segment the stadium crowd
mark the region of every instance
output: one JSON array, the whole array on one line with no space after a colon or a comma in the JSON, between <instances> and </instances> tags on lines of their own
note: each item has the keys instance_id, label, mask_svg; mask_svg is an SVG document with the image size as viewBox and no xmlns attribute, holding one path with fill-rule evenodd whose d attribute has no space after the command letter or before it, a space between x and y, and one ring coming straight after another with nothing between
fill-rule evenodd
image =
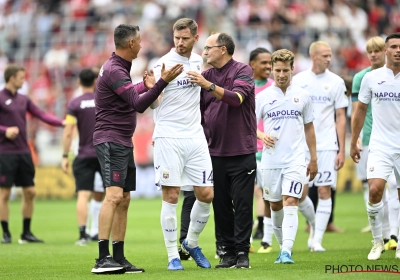
<instances>
[{"instance_id":1,"label":"stadium crowd","mask_svg":"<svg viewBox=\"0 0 400 280\"><path fill-rule=\"evenodd\" d=\"M0 73L10 61L22 65L26 68L27 82L22 91L29 95L40 108L59 117L65 117L68 100L77 95L79 71L85 67L99 67L109 56L113 48L113 31L116 25L122 22L139 25L143 34L142 49L131 72L133 82L139 81L144 70L151 68L155 62L173 46L171 31L173 21L183 16L195 19L199 25L199 43L195 47L194 51L200 54L206 38L211 32L222 30L234 36L236 47L234 59L248 64L248 55L255 47L263 46L272 52L281 48L287 48L295 53L295 74L310 67L311 61L308 55L308 48L313 41L320 40L328 42L332 48L333 56L330 69L346 79L369 65L365 52L366 41L373 36L386 35L400 30L400 9L395 0L371 0L367 1L347 0L287 0L283 1L271 0L195 0L191 1L175 0L126 0L122 1L100 0L76 0L62 1L36 0L0 0ZM150 165L152 160L149 136L152 132L145 123L152 123L151 117L148 113L139 116L140 120L135 144L141 146L145 142L144 152L136 159L139 166ZM51 142L46 144L60 146L61 132L32 119L28 126L31 148L39 145L34 141L38 130L50 133ZM46 158L39 156L36 163L41 159L46 165ZM5 83L1 74L0 84Z\"/></svg>"}]
</instances>

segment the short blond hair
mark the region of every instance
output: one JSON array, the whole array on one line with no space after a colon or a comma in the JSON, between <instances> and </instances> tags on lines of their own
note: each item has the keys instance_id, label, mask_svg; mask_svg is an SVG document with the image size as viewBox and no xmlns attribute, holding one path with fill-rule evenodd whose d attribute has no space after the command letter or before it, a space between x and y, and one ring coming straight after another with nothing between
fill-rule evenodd
<instances>
[{"instance_id":1,"label":"short blond hair","mask_svg":"<svg viewBox=\"0 0 400 280\"><path fill-rule=\"evenodd\" d=\"M286 62L290 62L290 66L293 67L294 61L294 53L286 49L281 49L274 52L273 53L271 57L272 67L277 61Z\"/></svg>"},{"instance_id":2,"label":"short blond hair","mask_svg":"<svg viewBox=\"0 0 400 280\"><path fill-rule=\"evenodd\" d=\"M368 53L374 51L382 51L385 47L385 42L381 37L377 36L370 38L367 42L366 46L366 50Z\"/></svg>"},{"instance_id":3,"label":"short blond hair","mask_svg":"<svg viewBox=\"0 0 400 280\"><path fill-rule=\"evenodd\" d=\"M327 43L323 41L315 41L317 42L313 42L310 46L309 51L309 55L311 56L317 52L318 52L321 47L326 47L330 48L330 45Z\"/></svg>"}]
</instances>

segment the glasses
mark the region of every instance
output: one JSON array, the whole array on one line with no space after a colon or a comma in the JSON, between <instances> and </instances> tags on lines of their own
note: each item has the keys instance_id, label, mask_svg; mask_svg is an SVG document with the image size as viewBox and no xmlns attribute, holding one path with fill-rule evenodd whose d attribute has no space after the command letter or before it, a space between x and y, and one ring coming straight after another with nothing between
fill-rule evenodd
<instances>
[{"instance_id":1,"label":"glasses","mask_svg":"<svg viewBox=\"0 0 400 280\"><path fill-rule=\"evenodd\" d=\"M204 51L208 51L207 52L211 49L217 47L222 47L225 45L220 45L216 46L206 46L204 47Z\"/></svg>"}]
</instances>

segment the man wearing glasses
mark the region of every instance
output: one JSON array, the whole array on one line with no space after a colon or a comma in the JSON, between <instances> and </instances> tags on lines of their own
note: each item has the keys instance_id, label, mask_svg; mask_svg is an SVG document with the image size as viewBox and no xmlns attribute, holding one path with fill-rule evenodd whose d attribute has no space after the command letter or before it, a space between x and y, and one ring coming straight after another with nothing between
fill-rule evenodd
<instances>
[{"instance_id":1,"label":"man wearing glasses","mask_svg":"<svg viewBox=\"0 0 400 280\"><path fill-rule=\"evenodd\" d=\"M214 197L213 204L217 239L224 249L221 261L215 268L250 268L248 255L252 228L252 218L254 187L254 182L256 174L256 162L255 153L257 152L254 84L253 73L250 66L236 61L232 59L235 47L232 37L225 33L216 33L207 38L203 54L212 68L200 74L194 71L188 71L190 82L198 84L202 87L202 98L201 102L202 122L206 136L212 161L214 175Z\"/></svg>"}]
</instances>

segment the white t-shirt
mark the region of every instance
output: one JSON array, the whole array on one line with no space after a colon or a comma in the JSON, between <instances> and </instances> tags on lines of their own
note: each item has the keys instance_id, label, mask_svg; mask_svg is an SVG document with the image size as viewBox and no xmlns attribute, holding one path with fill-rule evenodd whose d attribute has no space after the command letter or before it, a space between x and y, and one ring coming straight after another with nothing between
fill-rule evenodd
<instances>
[{"instance_id":1,"label":"white t-shirt","mask_svg":"<svg viewBox=\"0 0 400 280\"><path fill-rule=\"evenodd\" d=\"M203 61L200 55L192 53L189 59L178 54L172 49L171 51L159 59L154 68L155 77L157 81L161 76L162 63L166 64L164 69L168 69L179 63L184 64L184 70L179 76L169 83L163 92L160 104L154 111L154 117L155 127L153 135L153 139L159 137L182 138L205 138L204 132L201 123L200 100L200 95L201 87L196 84L190 82L186 72L191 71L195 71L201 74L201 68Z\"/></svg>"},{"instance_id":2,"label":"white t-shirt","mask_svg":"<svg viewBox=\"0 0 400 280\"><path fill-rule=\"evenodd\" d=\"M304 124L312 122L314 118L313 111L313 107L309 93L298 86L292 85L287 88L285 96L282 90L274 85L258 93L256 97L256 112L257 124L262 118L264 126L264 132L269 135L273 129L280 126L278 140L275 145L275 149L274 154L268 154L264 146L261 164L261 169L268 169L283 168L296 165L306 165L305 158L304 144L305 140L304 133Z\"/></svg>"},{"instance_id":3,"label":"white t-shirt","mask_svg":"<svg viewBox=\"0 0 400 280\"><path fill-rule=\"evenodd\" d=\"M348 106L348 98L346 94L346 88L343 79L328 70L321 74L317 75L310 69L299 73L292 78L292 83L299 86L308 91L309 94L313 103L314 114L315 118L314 123L317 145L317 151L330 150L337 150L339 149L336 131L335 116L335 109L344 108Z\"/></svg>"},{"instance_id":4,"label":"white t-shirt","mask_svg":"<svg viewBox=\"0 0 400 280\"><path fill-rule=\"evenodd\" d=\"M394 75L393 71L385 66L382 67L367 73L362 80L358 98L361 103L368 104L371 102L373 122L369 146L369 150L382 150L388 153L400 153L400 74Z\"/></svg>"}]
</instances>

